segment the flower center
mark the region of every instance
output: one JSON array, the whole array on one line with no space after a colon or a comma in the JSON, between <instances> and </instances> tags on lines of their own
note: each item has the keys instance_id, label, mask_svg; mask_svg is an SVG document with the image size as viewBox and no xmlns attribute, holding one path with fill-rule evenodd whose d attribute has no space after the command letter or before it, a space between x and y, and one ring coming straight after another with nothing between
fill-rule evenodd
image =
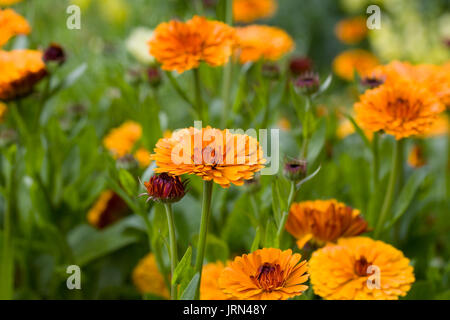
<instances>
[{"instance_id":1,"label":"flower center","mask_svg":"<svg viewBox=\"0 0 450 320\"><path fill-rule=\"evenodd\" d=\"M371 266L371 265L364 256L361 256L359 260L356 260L354 268L355 268L355 272L357 275L362 277L367 276L369 275L368 270L369 266Z\"/></svg>"},{"instance_id":2,"label":"flower center","mask_svg":"<svg viewBox=\"0 0 450 320\"><path fill-rule=\"evenodd\" d=\"M249 276L252 280L257 286L265 291L270 292L278 287L282 286L284 281L284 271L282 271L279 264L265 263L259 267L258 272L255 276Z\"/></svg>"}]
</instances>

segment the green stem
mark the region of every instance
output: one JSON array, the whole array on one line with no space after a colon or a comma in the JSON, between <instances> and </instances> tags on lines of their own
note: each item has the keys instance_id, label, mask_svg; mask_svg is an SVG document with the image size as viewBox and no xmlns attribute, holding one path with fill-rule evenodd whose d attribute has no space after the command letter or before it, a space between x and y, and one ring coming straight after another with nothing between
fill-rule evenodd
<instances>
[{"instance_id":1,"label":"green stem","mask_svg":"<svg viewBox=\"0 0 450 320\"><path fill-rule=\"evenodd\" d=\"M294 200L297 193L297 190L296 185L294 181L290 181L290 192L288 198L287 208L285 212L284 211L277 230L277 244L279 245L281 237L283 233L287 219L289 214L290 208Z\"/></svg>"},{"instance_id":2,"label":"green stem","mask_svg":"<svg viewBox=\"0 0 450 320\"><path fill-rule=\"evenodd\" d=\"M195 98L196 102L197 112L200 117L201 121L207 121L204 114L202 97L201 92L201 87L199 70L200 69L197 68L193 69L194 78L195 92Z\"/></svg>"},{"instance_id":3,"label":"green stem","mask_svg":"<svg viewBox=\"0 0 450 320\"><path fill-rule=\"evenodd\" d=\"M301 151L301 159L306 159L308 151L309 141L310 137L310 133L309 131L310 125L309 121L310 121L309 113L311 112L312 108L312 101L309 95L305 97L306 101L306 107L305 118L303 122L303 129L301 130L304 130L303 135L303 141Z\"/></svg>"},{"instance_id":4,"label":"green stem","mask_svg":"<svg viewBox=\"0 0 450 320\"><path fill-rule=\"evenodd\" d=\"M178 262L177 247L175 231L175 227L173 215L172 208L171 204L165 203L165 209L168 223L169 235L170 256L171 264L171 274L173 278L176 266ZM176 301L177 297L177 287L176 283L171 283L171 299Z\"/></svg>"},{"instance_id":5,"label":"green stem","mask_svg":"<svg viewBox=\"0 0 450 320\"><path fill-rule=\"evenodd\" d=\"M180 86L176 80L171 73L167 71L166 74L167 77L172 86L180 97L187 103L188 103L190 107L190 111L194 117L200 117L200 116L197 112L195 107L195 103L191 100L185 92Z\"/></svg>"},{"instance_id":6,"label":"green stem","mask_svg":"<svg viewBox=\"0 0 450 320\"><path fill-rule=\"evenodd\" d=\"M401 154L402 150L403 140L396 140L392 156L391 169L388 185L383 204L374 235L376 239L382 231L387 215L391 208L393 201L395 190L396 183L398 178L401 165L400 161L401 159Z\"/></svg>"},{"instance_id":7,"label":"green stem","mask_svg":"<svg viewBox=\"0 0 450 320\"><path fill-rule=\"evenodd\" d=\"M207 236L211 207L211 203L213 184L213 180L209 181L203 181L202 210L200 228L198 242L197 256L196 257L195 271L199 273L199 282L201 283L202 270L203 266L203 262L205 253ZM199 297L199 287L197 293L197 300Z\"/></svg>"},{"instance_id":8,"label":"green stem","mask_svg":"<svg viewBox=\"0 0 450 320\"><path fill-rule=\"evenodd\" d=\"M377 132L376 131L373 135L372 145L373 159L373 188L374 186L373 192L377 192L379 181L379 136Z\"/></svg>"},{"instance_id":9,"label":"green stem","mask_svg":"<svg viewBox=\"0 0 450 320\"><path fill-rule=\"evenodd\" d=\"M233 66L230 60L224 68L222 93L223 107L222 112L221 127L224 128L227 126L227 118L229 110L230 99L231 91L230 93L231 88L232 72L232 68ZM233 22L232 7L233 0L226 0L226 5L225 20L224 22L232 27Z\"/></svg>"}]
</instances>

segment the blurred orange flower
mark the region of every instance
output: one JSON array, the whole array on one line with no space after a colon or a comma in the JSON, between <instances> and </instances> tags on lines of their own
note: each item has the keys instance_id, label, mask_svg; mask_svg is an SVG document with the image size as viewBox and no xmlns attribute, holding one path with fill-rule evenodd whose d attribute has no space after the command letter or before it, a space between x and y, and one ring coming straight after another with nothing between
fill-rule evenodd
<instances>
[{"instance_id":1,"label":"blurred orange flower","mask_svg":"<svg viewBox=\"0 0 450 320\"><path fill-rule=\"evenodd\" d=\"M277 9L277 1L273 0L233 0L233 17L235 22L239 22L248 23L258 19L267 18L273 16Z\"/></svg>"},{"instance_id":2,"label":"blurred orange flower","mask_svg":"<svg viewBox=\"0 0 450 320\"><path fill-rule=\"evenodd\" d=\"M359 42L365 38L368 32L366 24L366 18L362 17L353 17L355 18L350 18L339 21L335 28L335 33L338 39L342 42L346 44L355 44Z\"/></svg>"},{"instance_id":3,"label":"blurred orange flower","mask_svg":"<svg viewBox=\"0 0 450 320\"><path fill-rule=\"evenodd\" d=\"M133 147L137 141L141 138L142 134L142 127L138 123L131 121L127 121L117 128L112 129L108 134L103 140L103 143L106 149L108 149L115 157L119 158L124 156L128 154L132 151Z\"/></svg>"},{"instance_id":4,"label":"blurred orange flower","mask_svg":"<svg viewBox=\"0 0 450 320\"><path fill-rule=\"evenodd\" d=\"M143 258L142 258L134 269L132 275L133 282L136 287L140 293L145 294L151 294L168 299L169 297L169 292L166 286L163 275L161 273L158 268L155 256L153 253L150 253Z\"/></svg>"},{"instance_id":5,"label":"blurred orange flower","mask_svg":"<svg viewBox=\"0 0 450 320\"><path fill-rule=\"evenodd\" d=\"M290 249L283 251L279 249L271 248L264 248L242 256L236 257L222 273L219 279L219 284L221 288L225 293L230 294L239 300L283 300L300 295L309 287L303 284L308 280L308 269L306 260L301 261L301 255L297 253L293 254Z\"/></svg>"},{"instance_id":6,"label":"blurred orange flower","mask_svg":"<svg viewBox=\"0 0 450 320\"><path fill-rule=\"evenodd\" d=\"M140 166L144 168L148 167L149 166L151 162L150 158L151 154L147 149L143 148L139 148L134 154L134 158L138 161Z\"/></svg>"},{"instance_id":7,"label":"blurred orange flower","mask_svg":"<svg viewBox=\"0 0 450 320\"><path fill-rule=\"evenodd\" d=\"M89 224L99 229L101 229L110 225L124 217L128 211L128 207L124 201L115 193L111 190L106 190L100 194L99 198L87 213L87 219Z\"/></svg>"},{"instance_id":8,"label":"blurred orange flower","mask_svg":"<svg viewBox=\"0 0 450 320\"><path fill-rule=\"evenodd\" d=\"M201 61L203 61L212 66L220 66L226 64L232 54L235 41L235 32L233 28L221 22L207 19L199 16L194 16L192 19L184 23L176 20L159 24L154 31L153 36L149 43L150 47L150 54L156 58L162 65L162 69L167 70L175 70L180 73L198 67Z\"/></svg>"},{"instance_id":9,"label":"blurred orange flower","mask_svg":"<svg viewBox=\"0 0 450 320\"><path fill-rule=\"evenodd\" d=\"M3 10L0 9L0 47L6 43L13 37L17 35L25 35L30 33L31 29L26 19L11 9L7 9Z\"/></svg>"},{"instance_id":10,"label":"blurred orange flower","mask_svg":"<svg viewBox=\"0 0 450 320\"><path fill-rule=\"evenodd\" d=\"M220 289L218 280L221 274L225 267L222 262L219 261L215 263L209 263L203 266L202 273L200 289L200 300L229 300L233 298L231 295L227 295Z\"/></svg>"},{"instance_id":11,"label":"blurred orange flower","mask_svg":"<svg viewBox=\"0 0 450 320\"><path fill-rule=\"evenodd\" d=\"M336 74L340 77L346 80L351 81L353 80L355 71L360 74L364 74L371 70L380 63L379 61L374 55L367 51L359 49L354 49L352 50L344 51L335 58L333 62L333 69Z\"/></svg>"},{"instance_id":12,"label":"blurred orange flower","mask_svg":"<svg viewBox=\"0 0 450 320\"><path fill-rule=\"evenodd\" d=\"M311 240L321 246L328 242L333 242L342 237L349 237L356 236L364 232L368 231L368 224L361 216L359 211L333 199L329 200L324 200L306 201L292 204L286 225L287 231L293 235L297 240L297 246L301 249Z\"/></svg>"},{"instance_id":13,"label":"blurred orange flower","mask_svg":"<svg viewBox=\"0 0 450 320\"><path fill-rule=\"evenodd\" d=\"M9 6L20 2L23 0L0 0L0 6Z\"/></svg>"},{"instance_id":14,"label":"blurred orange flower","mask_svg":"<svg viewBox=\"0 0 450 320\"><path fill-rule=\"evenodd\" d=\"M243 63L258 61L260 59L273 60L278 60L285 54L293 50L294 46L294 41L285 31L280 28L262 25L251 25L249 26L236 28L238 43L238 48L236 52L239 57L240 62Z\"/></svg>"},{"instance_id":15,"label":"blurred orange flower","mask_svg":"<svg viewBox=\"0 0 450 320\"><path fill-rule=\"evenodd\" d=\"M425 165L426 163L423 152L422 147L417 144L415 144L410 151L409 155L408 156L408 164L413 168L419 168Z\"/></svg>"},{"instance_id":16,"label":"blurred orange flower","mask_svg":"<svg viewBox=\"0 0 450 320\"><path fill-rule=\"evenodd\" d=\"M413 267L409 265L409 259L405 258L402 252L388 244L365 237L341 238L337 244L330 244L314 252L310 261L311 283L315 293L325 299L334 300L386 300L396 299L400 296L405 296L415 279L413 272ZM379 283L375 280L379 275Z\"/></svg>"}]
</instances>

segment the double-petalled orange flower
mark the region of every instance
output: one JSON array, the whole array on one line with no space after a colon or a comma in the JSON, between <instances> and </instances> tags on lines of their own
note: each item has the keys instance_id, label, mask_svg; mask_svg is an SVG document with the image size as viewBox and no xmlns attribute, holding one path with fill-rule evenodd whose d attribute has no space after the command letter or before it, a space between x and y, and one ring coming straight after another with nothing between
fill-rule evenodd
<instances>
[{"instance_id":1,"label":"double-petalled orange flower","mask_svg":"<svg viewBox=\"0 0 450 320\"><path fill-rule=\"evenodd\" d=\"M238 41L236 53L238 56L241 63L253 62L262 59L275 61L281 58L285 54L293 50L294 46L294 41L285 31L279 28L265 25L252 25L244 27L236 28L237 37Z\"/></svg>"},{"instance_id":2,"label":"double-petalled orange flower","mask_svg":"<svg viewBox=\"0 0 450 320\"><path fill-rule=\"evenodd\" d=\"M334 242L339 238L356 236L368 230L368 224L361 216L359 211L333 199L329 200L324 200L306 201L292 204L286 225L287 231L293 235L297 240L298 246L301 250L308 241L312 241L317 245L321 246L328 242Z\"/></svg>"},{"instance_id":3,"label":"double-petalled orange flower","mask_svg":"<svg viewBox=\"0 0 450 320\"><path fill-rule=\"evenodd\" d=\"M353 18L345 19L338 22L335 28L335 33L338 39L342 42L346 44L354 44L359 42L365 38L368 32L366 24L366 17L355 17Z\"/></svg>"},{"instance_id":4,"label":"double-petalled orange flower","mask_svg":"<svg viewBox=\"0 0 450 320\"><path fill-rule=\"evenodd\" d=\"M168 299L170 295L165 282L163 276L159 270L157 264L155 256L152 252L141 259L133 271L132 276L133 282L136 287L140 293L145 294L150 294Z\"/></svg>"},{"instance_id":5,"label":"double-petalled orange flower","mask_svg":"<svg viewBox=\"0 0 450 320\"><path fill-rule=\"evenodd\" d=\"M234 298L232 296L225 293L220 289L219 284L219 278L221 274L225 268L225 265L220 261L213 263L209 263L203 266L202 273L200 289L200 300L229 300Z\"/></svg>"},{"instance_id":6,"label":"double-petalled orange flower","mask_svg":"<svg viewBox=\"0 0 450 320\"><path fill-rule=\"evenodd\" d=\"M247 180L252 179L255 173L262 169L266 160L263 157L263 151L256 139L245 134L236 134L227 129L223 130L215 129L210 127L199 129L191 127L185 129L177 130L168 138L163 138L158 141L154 150L154 154L151 155L151 159L156 161L157 168L154 171L160 173L166 172L173 175L192 174L198 175L204 180L208 181L212 180L223 187L228 188L230 184L241 185Z\"/></svg>"},{"instance_id":7,"label":"double-petalled orange flower","mask_svg":"<svg viewBox=\"0 0 450 320\"><path fill-rule=\"evenodd\" d=\"M42 52L33 50L22 50L0 51L0 100L10 100L24 96L31 92L35 84L41 80L47 74L46 67L42 59Z\"/></svg>"},{"instance_id":8,"label":"double-petalled orange flower","mask_svg":"<svg viewBox=\"0 0 450 320\"><path fill-rule=\"evenodd\" d=\"M0 47L6 43L13 37L17 35L25 35L30 33L31 29L26 19L21 16L11 9L7 9L3 10L0 9Z\"/></svg>"},{"instance_id":9,"label":"double-petalled orange flower","mask_svg":"<svg viewBox=\"0 0 450 320\"><path fill-rule=\"evenodd\" d=\"M325 299L334 300L392 300L406 295L414 281L413 267L409 265L409 259L405 258L402 252L388 244L365 237L339 239L337 244L330 244L314 252L309 262L311 279L314 292Z\"/></svg>"},{"instance_id":10,"label":"double-petalled orange flower","mask_svg":"<svg viewBox=\"0 0 450 320\"><path fill-rule=\"evenodd\" d=\"M219 285L223 292L231 295L239 300L283 300L300 295L309 287L304 284L308 279L308 269L306 260L301 261L301 255L297 253L293 254L290 249L283 251L279 249L271 248L264 248L242 256L236 257L222 273L219 279Z\"/></svg>"},{"instance_id":11,"label":"double-petalled orange flower","mask_svg":"<svg viewBox=\"0 0 450 320\"><path fill-rule=\"evenodd\" d=\"M276 12L277 8L277 0L233 0L233 17L236 22L248 23L258 19L267 18L272 16Z\"/></svg>"},{"instance_id":12,"label":"double-petalled orange flower","mask_svg":"<svg viewBox=\"0 0 450 320\"><path fill-rule=\"evenodd\" d=\"M157 61L161 63L164 70L175 70L180 73L197 67L203 61L212 66L220 66L227 63L232 53L235 42L235 32L233 28L219 21L207 20L205 17L195 16L185 23L175 20L158 25L154 31L153 36L149 43L150 49L150 54L155 57Z\"/></svg>"},{"instance_id":13,"label":"double-petalled orange flower","mask_svg":"<svg viewBox=\"0 0 450 320\"><path fill-rule=\"evenodd\" d=\"M427 88L414 81L408 80L404 78L398 78L397 80L367 91L360 97L360 101L355 104L354 108L356 115L356 120L362 128L371 132L377 132L381 130L394 136L397 140L414 135L421 135L426 133L431 130L435 121L439 118L439 113L444 110L444 106L440 102L437 96L432 94Z\"/></svg>"},{"instance_id":14,"label":"double-petalled orange flower","mask_svg":"<svg viewBox=\"0 0 450 320\"><path fill-rule=\"evenodd\" d=\"M379 60L371 53L367 51L360 49L354 49L352 50L344 51L335 58L333 62L333 71L340 77L346 80L351 81L353 80L355 71L359 74L364 74L371 70L379 64Z\"/></svg>"}]
</instances>

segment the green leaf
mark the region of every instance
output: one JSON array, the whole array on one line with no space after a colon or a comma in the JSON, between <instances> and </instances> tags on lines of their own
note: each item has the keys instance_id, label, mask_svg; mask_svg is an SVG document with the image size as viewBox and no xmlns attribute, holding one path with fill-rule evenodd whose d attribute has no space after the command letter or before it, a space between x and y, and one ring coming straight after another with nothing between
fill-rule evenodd
<instances>
[{"instance_id":1,"label":"green leaf","mask_svg":"<svg viewBox=\"0 0 450 320\"><path fill-rule=\"evenodd\" d=\"M278 247L277 240L277 229L273 221L271 220L267 220L265 239L264 243L264 247Z\"/></svg>"},{"instance_id":2,"label":"green leaf","mask_svg":"<svg viewBox=\"0 0 450 320\"><path fill-rule=\"evenodd\" d=\"M351 115L347 114L344 115L347 117L354 127L356 132L360 136L364 143L369 149L372 148L371 144L364 132L359 126Z\"/></svg>"},{"instance_id":3,"label":"green leaf","mask_svg":"<svg viewBox=\"0 0 450 320\"><path fill-rule=\"evenodd\" d=\"M200 274L198 273L196 273L192 278L185 290L184 290L182 296L181 294L180 300L194 300L196 295L196 293L199 287L200 281Z\"/></svg>"},{"instance_id":4,"label":"green leaf","mask_svg":"<svg viewBox=\"0 0 450 320\"><path fill-rule=\"evenodd\" d=\"M259 247L261 235L261 231L260 227L257 227L255 236L254 240L250 249L250 252L253 252L260 248Z\"/></svg>"},{"instance_id":5,"label":"green leaf","mask_svg":"<svg viewBox=\"0 0 450 320\"><path fill-rule=\"evenodd\" d=\"M124 169L120 169L118 174L120 183L124 189L130 197L133 197L137 195L137 183L134 177L128 171Z\"/></svg>"},{"instance_id":6,"label":"green leaf","mask_svg":"<svg viewBox=\"0 0 450 320\"><path fill-rule=\"evenodd\" d=\"M191 266L192 251L192 247L190 246L189 246L179 263L177 265L172 276L172 284L180 283L182 278L185 273Z\"/></svg>"},{"instance_id":7,"label":"green leaf","mask_svg":"<svg viewBox=\"0 0 450 320\"><path fill-rule=\"evenodd\" d=\"M319 90L314 94L314 98L318 96L327 90L330 86L332 82L332 74L330 74L320 86Z\"/></svg>"},{"instance_id":8,"label":"green leaf","mask_svg":"<svg viewBox=\"0 0 450 320\"><path fill-rule=\"evenodd\" d=\"M65 78L61 84L60 83L59 89L65 89L70 87L84 74L87 69L87 63L83 63L75 69Z\"/></svg>"},{"instance_id":9,"label":"green leaf","mask_svg":"<svg viewBox=\"0 0 450 320\"><path fill-rule=\"evenodd\" d=\"M301 185L315 177L319 172L321 170L321 166L319 166L314 172L299 182L297 183L296 187L297 189L300 188Z\"/></svg>"}]
</instances>

